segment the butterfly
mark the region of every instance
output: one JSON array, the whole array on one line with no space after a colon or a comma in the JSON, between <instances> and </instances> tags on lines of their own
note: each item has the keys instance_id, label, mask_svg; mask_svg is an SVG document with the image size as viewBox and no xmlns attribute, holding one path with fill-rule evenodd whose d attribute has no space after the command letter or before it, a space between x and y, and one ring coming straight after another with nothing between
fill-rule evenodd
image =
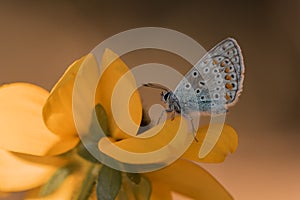
<instances>
[{"instance_id":1,"label":"butterfly","mask_svg":"<svg viewBox=\"0 0 300 200\"><path fill-rule=\"evenodd\" d=\"M225 114L229 107L233 106L238 100L238 98L242 92L245 68L242 55L241 50L237 42L232 38L227 38L219 43L206 53L185 76L185 78L180 81L174 91L172 91L162 85L151 83L144 84L144 86L163 90L161 93L161 99L167 106L166 112L173 112L172 117L173 119L176 113L182 114L187 117L191 112L199 111L198 112L212 115L217 114Z\"/></svg>"}]
</instances>

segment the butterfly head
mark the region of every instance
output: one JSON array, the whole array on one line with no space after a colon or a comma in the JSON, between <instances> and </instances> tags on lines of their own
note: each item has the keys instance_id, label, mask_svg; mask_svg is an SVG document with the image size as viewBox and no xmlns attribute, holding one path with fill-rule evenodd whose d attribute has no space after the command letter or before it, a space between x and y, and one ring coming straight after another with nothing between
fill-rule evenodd
<instances>
[{"instance_id":1,"label":"butterfly head","mask_svg":"<svg viewBox=\"0 0 300 200\"><path fill-rule=\"evenodd\" d=\"M161 95L161 99L164 103L168 103L172 92L167 88L159 84L151 83L146 83L148 84L143 84L143 86L148 87L154 88L162 90Z\"/></svg>"},{"instance_id":2,"label":"butterfly head","mask_svg":"<svg viewBox=\"0 0 300 200\"><path fill-rule=\"evenodd\" d=\"M171 92L169 91L162 91L161 94L161 100L165 103L167 103L170 97Z\"/></svg>"}]
</instances>

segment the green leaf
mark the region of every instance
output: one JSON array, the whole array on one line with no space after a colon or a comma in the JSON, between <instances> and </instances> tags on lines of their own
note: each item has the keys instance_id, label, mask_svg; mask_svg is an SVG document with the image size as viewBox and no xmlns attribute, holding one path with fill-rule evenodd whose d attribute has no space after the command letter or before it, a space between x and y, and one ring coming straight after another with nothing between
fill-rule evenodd
<instances>
[{"instance_id":1,"label":"green leaf","mask_svg":"<svg viewBox=\"0 0 300 200\"><path fill-rule=\"evenodd\" d=\"M105 110L101 104L97 104L95 107L95 111L97 116L98 121L102 129L106 136L110 136L110 131L109 131L107 115L105 111Z\"/></svg>"},{"instance_id":2,"label":"green leaf","mask_svg":"<svg viewBox=\"0 0 300 200\"><path fill-rule=\"evenodd\" d=\"M79 167L78 164L74 163L70 163L63 167L62 167L56 171L56 172L50 179L41 189L39 195L42 197L46 196L54 192L63 182L67 177Z\"/></svg>"},{"instance_id":3,"label":"green leaf","mask_svg":"<svg viewBox=\"0 0 300 200\"><path fill-rule=\"evenodd\" d=\"M94 163L89 169L84 180L83 180L81 188L78 195L74 200L84 200L88 199L93 191L94 185L96 184L96 180L98 175L99 169L99 165L95 165Z\"/></svg>"},{"instance_id":4,"label":"green leaf","mask_svg":"<svg viewBox=\"0 0 300 200\"><path fill-rule=\"evenodd\" d=\"M145 177L142 176L139 184L136 184L131 182L133 192L135 196L136 200L148 200L150 199L151 191L151 184L149 180Z\"/></svg>"},{"instance_id":5,"label":"green leaf","mask_svg":"<svg viewBox=\"0 0 300 200\"><path fill-rule=\"evenodd\" d=\"M151 188L151 184L149 180L145 177L140 175L140 182L137 184L130 179L127 174L127 177L124 177L122 187L118 196L120 200L129 200L133 199L138 200L149 200L150 198L152 189Z\"/></svg>"},{"instance_id":6,"label":"green leaf","mask_svg":"<svg viewBox=\"0 0 300 200\"><path fill-rule=\"evenodd\" d=\"M86 148L83 144L84 143L80 142L77 147L77 151L78 155L86 160L91 162L94 163L100 163Z\"/></svg>"},{"instance_id":7,"label":"green leaf","mask_svg":"<svg viewBox=\"0 0 300 200\"><path fill-rule=\"evenodd\" d=\"M98 180L96 187L97 199L100 200L114 200L117 195L119 192L121 186L122 180L121 172L104 165L103 165L99 173Z\"/></svg>"},{"instance_id":8,"label":"green leaf","mask_svg":"<svg viewBox=\"0 0 300 200\"><path fill-rule=\"evenodd\" d=\"M136 184L139 184L141 180L141 175L137 173L126 173L128 178L133 182Z\"/></svg>"},{"instance_id":9,"label":"green leaf","mask_svg":"<svg viewBox=\"0 0 300 200\"><path fill-rule=\"evenodd\" d=\"M78 155L79 155L86 160L87 160L93 163L99 163L99 160L94 157L87 149L86 147L88 147L88 149L98 149L98 142L103 135L94 130L95 127L91 125L90 127L89 134L84 136L87 137L83 140L84 142L84 146L81 142L77 147L77 151ZM95 107L95 111L97 116L97 120L101 127L103 131L106 136L109 136L110 133L108 127L108 121L106 113L104 109L101 104L97 104ZM95 116L93 115L92 115L93 117Z\"/></svg>"}]
</instances>

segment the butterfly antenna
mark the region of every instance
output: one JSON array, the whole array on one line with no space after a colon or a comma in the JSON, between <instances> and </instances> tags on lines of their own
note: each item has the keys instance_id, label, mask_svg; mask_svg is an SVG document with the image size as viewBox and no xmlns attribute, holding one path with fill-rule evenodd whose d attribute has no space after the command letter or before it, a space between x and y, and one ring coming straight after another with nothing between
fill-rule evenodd
<instances>
[{"instance_id":1,"label":"butterfly antenna","mask_svg":"<svg viewBox=\"0 0 300 200\"><path fill-rule=\"evenodd\" d=\"M149 83L145 84L143 84L143 86L148 87L159 89L163 90L167 92L169 92L169 89L159 84Z\"/></svg>"}]
</instances>

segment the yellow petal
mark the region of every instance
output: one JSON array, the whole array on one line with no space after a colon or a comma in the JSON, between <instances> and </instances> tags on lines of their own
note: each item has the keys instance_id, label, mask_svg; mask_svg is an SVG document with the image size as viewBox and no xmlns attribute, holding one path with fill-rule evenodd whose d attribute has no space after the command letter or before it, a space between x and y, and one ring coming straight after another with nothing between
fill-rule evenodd
<instances>
[{"instance_id":1,"label":"yellow petal","mask_svg":"<svg viewBox=\"0 0 300 200\"><path fill-rule=\"evenodd\" d=\"M71 149L78 143L79 139L75 137L64 138L52 133L44 124L42 114L42 108L49 94L46 90L34 85L26 83L14 83L0 87L0 131L0 148L5 150L41 156L46 155L51 155L63 153Z\"/></svg>"},{"instance_id":2,"label":"yellow petal","mask_svg":"<svg viewBox=\"0 0 300 200\"><path fill-rule=\"evenodd\" d=\"M25 200L69 200L74 198L74 196L78 195L78 193L81 187L86 174L88 170L90 165L86 162L82 162L79 168L67 177L63 182L53 193L46 196L41 197L39 194L41 189L41 187L37 188L26 193L25 198Z\"/></svg>"},{"instance_id":3,"label":"yellow petal","mask_svg":"<svg viewBox=\"0 0 300 200\"><path fill-rule=\"evenodd\" d=\"M152 190L151 193L150 200L172 200L171 190L170 190L169 186L166 185L159 182L160 181L154 182L156 181L151 181Z\"/></svg>"},{"instance_id":4,"label":"yellow petal","mask_svg":"<svg viewBox=\"0 0 300 200\"><path fill-rule=\"evenodd\" d=\"M159 170L145 174L149 178L151 182L159 182L168 186L171 190L175 192L194 199L212 199L233 200L232 196L225 190L223 186L219 183L207 172L198 165L189 161L180 159L171 165Z\"/></svg>"},{"instance_id":5,"label":"yellow petal","mask_svg":"<svg viewBox=\"0 0 300 200\"><path fill-rule=\"evenodd\" d=\"M66 152L74 148L79 143L80 139L79 137L75 136L65 137L61 136L59 139L59 140L47 153L47 155L58 155Z\"/></svg>"},{"instance_id":6,"label":"yellow petal","mask_svg":"<svg viewBox=\"0 0 300 200\"><path fill-rule=\"evenodd\" d=\"M45 104L43 110L43 115L45 123L50 130L56 134L69 137L76 136L77 132L74 123L72 112L72 95L74 82L78 71L81 65L85 58L86 57L82 57L82 58L78 60L71 64L64 74L53 88L51 91L46 103Z\"/></svg>"},{"instance_id":7,"label":"yellow petal","mask_svg":"<svg viewBox=\"0 0 300 200\"><path fill-rule=\"evenodd\" d=\"M179 129L179 128L181 117L177 116L174 120L167 120L164 126L162 127L163 123L150 129L142 134L143 136L148 135L153 135L152 137L146 138L133 137L126 139L121 140L114 143L117 146L125 150L132 152L141 153L145 153L154 151L159 149L165 146L170 143L174 136L178 131L186 131L184 134L187 134L186 128L186 124L183 120L184 125Z\"/></svg>"},{"instance_id":8,"label":"yellow petal","mask_svg":"<svg viewBox=\"0 0 300 200\"><path fill-rule=\"evenodd\" d=\"M99 73L98 69L97 62L92 54L89 55L73 63L52 90L43 111L44 120L48 128L57 134L70 136L77 135L72 112L72 95L75 79L78 74L79 80L86 79L77 89L84 89L85 86L87 91L80 90L82 96L87 95L92 95L94 85L97 78ZM95 104L100 103L104 108L107 114L110 128L112 136L119 138L130 137L121 131L112 115L111 100L115 85L124 74L128 75L122 82L122 84L118 84L121 88L121 93L116 95L118 99L116 104L114 106L116 109L120 107L122 108L125 106L124 95L136 88L135 82L133 77L129 72L128 76L129 69L119 58L109 65L108 64L116 58L118 57L109 50L106 50L103 55L102 66L104 67L101 68L103 73L98 84L95 100ZM129 108L130 116L128 116L127 112L115 112L115 116L120 122L119 124L131 133L135 134L137 132L142 116L142 107L139 94L136 90L131 97L129 103ZM90 116L86 116L81 120L76 122L82 131L84 127L89 125L86 122ZM79 73L78 71L82 63L84 67ZM84 101L89 101L89 97L82 97ZM91 102L85 102L87 107ZM78 106L84 106L82 104ZM132 126L133 123L136 126Z\"/></svg>"},{"instance_id":9,"label":"yellow petal","mask_svg":"<svg viewBox=\"0 0 300 200\"><path fill-rule=\"evenodd\" d=\"M230 153L234 153L236 151L238 144L238 136L234 129L230 126L225 124L223 128L222 132L216 144L208 155L201 159L200 159L198 155L203 141L208 129L208 126L203 127L199 129L198 128L197 135L198 142L194 141L187 151L186 151L182 157L187 159L192 160L199 162L207 162L212 163L223 162L228 154Z\"/></svg>"},{"instance_id":10,"label":"yellow petal","mask_svg":"<svg viewBox=\"0 0 300 200\"><path fill-rule=\"evenodd\" d=\"M121 131L119 126L123 126L122 130L126 129L125 132L130 133L134 135L136 134L141 121L142 115L142 106L140 96L137 89L130 98L129 103L129 109L126 105L127 96L132 90L136 89L136 84L132 74L126 72L129 72L129 69L123 61L114 53L110 50L106 49L103 55L102 62L102 74L97 90L95 102L100 104L104 107L107 114L109 126L110 131L112 136L117 139L128 138L130 136ZM127 75L118 86L119 92L115 94L117 99L114 105L115 112L114 113L111 106L112 102L112 96L116 86L121 77L125 75ZM124 108L129 110L130 115L126 112L119 111Z\"/></svg>"},{"instance_id":11,"label":"yellow petal","mask_svg":"<svg viewBox=\"0 0 300 200\"><path fill-rule=\"evenodd\" d=\"M121 140L117 142L111 143L108 138L103 138L99 141L98 146L99 150L109 156L121 162L136 164L150 164L162 162L169 162L173 159L174 160L180 156L185 150L188 146L186 138L188 134L187 124L185 120L180 120L183 119L179 116L172 120L167 120L164 126L162 126L163 124L158 125L147 131L142 134L143 135L152 136L148 138L137 138L133 137L126 139Z\"/></svg>"},{"instance_id":12,"label":"yellow petal","mask_svg":"<svg viewBox=\"0 0 300 200\"><path fill-rule=\"evenodd\" d=\"M67 162L61 158L55 157L43 157L33 156L22 154L9 152L4 150L0 150L0 191L7 192L14 192L27 190L41 185L45 183L53 174L57 169Z\"/></svg>"},{"instance_id":13,"label":"yellow petal","mask_svg":"<svg viewBox=\"0 0 300 200\"><path fill-rule=\"evenodd\" d=\"M25 83L13 83L15 84L10 84L0 87L0 128L0 148L6 150L30 154L37 155L45 155L59 139L56 135L50 132L44 124L42 117L42 106L48 96L48 92L45 90L37 86Z\"/></svg>"}]
</instances>

